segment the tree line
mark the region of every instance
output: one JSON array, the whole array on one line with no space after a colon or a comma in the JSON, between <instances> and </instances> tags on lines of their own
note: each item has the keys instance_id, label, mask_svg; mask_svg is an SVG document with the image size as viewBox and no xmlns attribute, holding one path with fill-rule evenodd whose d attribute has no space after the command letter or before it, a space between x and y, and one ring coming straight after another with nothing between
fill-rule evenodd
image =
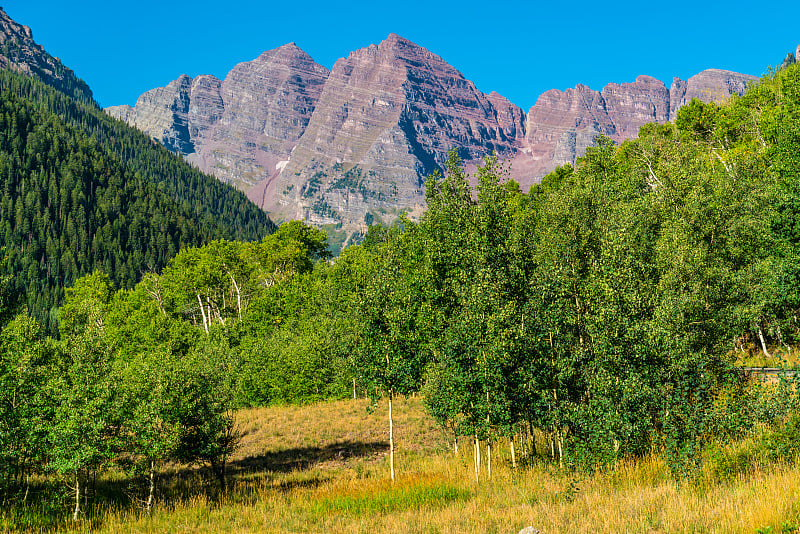
<instances>
[{"instance_id":1,"label":"tree line","mask_svg":"<svg viewBox=\"0 0 800 534\"><path fill-rule=\"evenodd\" d=\"M427 210L418 223L388 235L379 266L360 295L359 314L363 327L355 368L391 396L423 390L430 413L457 436L473 436L477 461L483 441L491 463L491 444L532 428L546 437L548 454L557 463L593 468L658 450L666 454L676 473L687 473L698 466L703 448L713 441L740 437L760 424L777 424L797 405L796 391L788 387L780 399L769 394L752 400L753 390L733 368L736 351L753 344L767 355L776 347L787 353L800 340L798 266L798 182L800 135L800 70L792 66L765 77L742 97L722 105L695 100L680 110L674 124L643 126L637 138L617 146L602 137L575 165L560 168L522 195L501 164L490 157L478 171L476 191L453 153L444 177L433 175L427 185Z\"/></svg>"},{"instance_id":2,"label":"tree line","mask_svg":"<svg viewBox=\"0 0 800 534\"><path fill-rule=\"evenodd\" d=\"M58 312L59 338L48 337L38 323L24 311L15 314L10 280L5 278L0 358L0 498L4 502L26 502L31 491L31 477L49 475L64 480L71 489L74 519L93 498L92 481L114 469L149 481L139 497L150 510L155 497L160 466L169 460L206 466L219 491L226 489L226 464L238 440L232 417L234 407L255 403L264 404L278 396L257 378L267 373L260 350L247 350L240 330L248 323L280 323L280 313L264 308L268 295L290 278L310 271L312 262L326 255L320 231L295 223L283 225L279 231L258 243L215 241L201 248L186 248L176 255L160 274L150 274L130 290L116 290L110 276L99 270L80 278L66 292L64 303ZM331 396L329 376L320 375L291 393L301 399L301 392L318 399ZM272 361L275 381L286 379L283 389L300 379L292 369L278 370ZM317 374L322 364L310 363ZM288 365L303 366L299 360Z\"/></svg>"}]
</instances>

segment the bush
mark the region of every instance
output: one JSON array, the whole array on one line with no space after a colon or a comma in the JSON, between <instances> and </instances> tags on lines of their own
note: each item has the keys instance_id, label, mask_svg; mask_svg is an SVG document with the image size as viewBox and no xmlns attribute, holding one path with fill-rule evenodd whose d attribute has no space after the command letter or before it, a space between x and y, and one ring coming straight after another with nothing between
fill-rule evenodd
<instances>
[{"instance_id":1,"label":"bush","mask_svg":"<svg viewBox=\"0 0 800 534\"><path fill-rule=\"evenodd\" d=\"M759 431L756 435L737 442L725 443L715 443L707 447L703 454L705 475L710 477L714 480L728 480L735 477L775 463L793 464L797 459L800 452L800 412L794 412L782 423L775 427L761 426Z\"/></svg>"}]
</instances>

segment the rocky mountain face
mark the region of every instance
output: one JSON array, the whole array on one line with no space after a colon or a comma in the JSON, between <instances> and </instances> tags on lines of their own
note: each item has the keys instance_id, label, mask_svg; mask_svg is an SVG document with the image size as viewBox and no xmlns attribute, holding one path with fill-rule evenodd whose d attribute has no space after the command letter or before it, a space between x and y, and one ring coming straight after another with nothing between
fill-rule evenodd
<instances>
[{"instance_id":1,"label":"rocky mountain face","mask_svg":"<svg viewBox=\"0 0 800 534\"><path fill-rule=\"evenodd\" d=\"M355 52L336 62L326 83L316 109L283 170L265 196L263 207L283 218L302 218L318 225L341 225L351 232L365 229L367 221L392 222L400 212L423 207L424 177L442 166L450 149L457 148L466 160L479 159L495 150L502 156L511 157L523 146L523 111L497 94L485 95L460 73L438 56L396 35L390 35L384 42Z\"/></svg>"},{"instance_id":2,"label":"rocky mountain face","mask_svg":"<svg viewBox=\"0 0 800 534\"><path fill-rule=\"evenodd\" d=\"M136 105L107 108L108 112L142 129L207 172L246 191L249 197L280 220L298 218L328 229L334 240L345 240L364 231L370 222L391 223L399 214L423 209L425 175L442 167L449 150L455 147L469 164L493 152L512 162L512 175L525 190L558 165L576 161L601 133L618 142L635 136L644 123L673 121L679 108L693 98L718 102L743 91L755 77L711 68L685 81L675 78L670 87L650 76L639 76L633 83L609 84L598 92L582 85L563 91L553 89L542 94L527 114L497 93L485 94L440 57L393 33L383 42L351 53L338 61L329 72L292 43L264 53L255 60L237 65L222 82L213 76L180 77L166 87L150 90L139 98Z\"/></svg>"},{"instance_id":3,"label":"rocky mountain face","mask_svg":"<svg viewBox=\"0 0 800 534\"><path fill-rule=\"evenodd\" d=\"M234 66L223 82L214 76L200 76L193 78L183 75L165 87L153 89L140 96L135 106L118 106L107 108L107 112L141 129L175 152L181 153L203 170L246 191L269 181L279 173L298 139L305 130L328 75L328 70L317 64L293 43L263 53L257 59Z\"/></svg>"},{"instance_id":4,"label":"rocky mountain face","mask_svg":"<svg viewBox=\"0 0 800 534\"><path fill-rule=\"evenodd\" d=\"M582 85L563 91L553 89L542 94L526 116L526 150L514 160L516 166L526 168L522 180L540 177L562 164L572 163L592 145L597 135L604 134L618 143L637 135L640 127L649 122L664 123L675 119L679 108L696 97L707 102L721 102L733 94L744 94L748 83L755 81L757 77L723 70L709 69L689 78L688 82L675 77L669 90L662 81L648 76L639 76L634 83L610 84L598 92Z\"/></svg>"},{"instance_id":5,"label":"rocky mountain face","mask_svg":"<svg viewBox=\"0 0 800 534\"><path fill-rule=\"evenodd\" d=\"M8 68L31 75L69 95L84 100L92 101L92 93L87 84L76 76L74 72L63 65L60 60L47 53L42 46L34 42L31 29L14 21L0 7L0 69Z\"/></svg>"}]
</instances>

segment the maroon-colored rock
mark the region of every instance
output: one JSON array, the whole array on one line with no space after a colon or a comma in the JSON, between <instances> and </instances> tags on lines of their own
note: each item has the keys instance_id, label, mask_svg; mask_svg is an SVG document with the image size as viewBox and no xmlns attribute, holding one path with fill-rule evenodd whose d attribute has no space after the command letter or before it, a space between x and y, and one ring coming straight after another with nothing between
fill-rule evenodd
<instances>
[{"instance_id":1,"label":"maroon-colored rock","mask_svg":"<svg viewBox=\"0 0 800 534\"><path fill-rule=\"evenodd\" d=\"M663 123L674 119L680 107L695 97L707 102L725 100L732 94L744 94L748 84L756 81L757 77L711 68L692 77L687 82L675 77L669 92L663 82L649 76L639 76L634 83L609 84L600 91L595 91L583 85L565 91L551 90L541 95L528 114L526 125L526 150L515 158L514 165L518 169L514 174L520 177L521 185L525 186L564 163L573 163L589 146L593 146L595 137L602 133L618 143L636 136L642 125L651 122Z\"/></svg>"},{"instance_id":2,"label":"maroon-colored rock","mask_svg":"<svg viewBox=\"0 0 800 534\"><path fill-rule=\"evenodd\" d=\"M293 43L261 54L258 58L235 66L223 81L207 74L194 79L183 75L163 88L153 89L140 96L135 106L117 106L106 108L107 112L141 129L172 150L183 154L205 172L245 190L276 176L307 124L328 74L328 70L317 64Z\"/></svg>"},{"instance_id":3,"label":"maroon-colored rock","mask_svg":"<svg viewBox=\"0 0 800 534\"><path fill-rule=\"evenodd\" d=\"M354 52L334 65L308 127L293 151L290 160L276 182L275 194L265 207L280 218L303 218L320 225L341 225L348 234L365 230L365 219L391 223L400 212L420 210L424 203L424 176L443 166L449 150L457 148L464 159L472 162L495 151L502 157L511 157L522 148L524 138L523 111L495 93L486 95L439 56L395 34L380 43Z\"/></svg>"},{"instance_id":4,"label":"maroon-colored rock","mask_svg":"<svg viewBox=\"0 0 800 534\"><path fill-rule=\"evenodd\" d=\"M184 75L167 86L144 93L134 108L125 105L108 111L144 130L171 149L182 153L202 169L246 191L249 197L279 220L299 218L349 237L365 230L367 221L390 223L402 212L419 213L424 207L424 177L443 167L448 151L455 148L471 168L485 156L495 151L501 159L512 160L511 174L525 190L560 164L576 161L601 133L619 143L636 135L643 124L674 119L678 108L693 98L718 101L743 91L754 77L720 70L706 70L685 82L675 77L669 90L661 80L641 75L633 83L609 84L599 92L582 85L563 91L553 89L542 94L527 114L497 93L484 94L441 57L393 33L381 43L358 50L337 61L330 73L292 43L264 53L255 60L237 65L222 82L210 75L192 79Z\"/></svg>"}]
</instances>

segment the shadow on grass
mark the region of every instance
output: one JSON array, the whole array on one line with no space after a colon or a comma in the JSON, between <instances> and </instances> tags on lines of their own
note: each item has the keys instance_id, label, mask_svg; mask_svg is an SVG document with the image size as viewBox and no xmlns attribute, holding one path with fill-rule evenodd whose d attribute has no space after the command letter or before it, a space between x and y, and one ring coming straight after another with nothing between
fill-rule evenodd
<instances>
[{"instance_id":1,"label":"shadow on grass","mask_svg":"<svg viewBox=\"0 0 800 534\"><path fill-rule=\"evenodd\" d=\"M234 476L270 471L286 473L286 472L307 470L319 464L327 462L345 462L351 459L355 459L373 457L388 452L388 445L384 442L378 442L344 441L320 447L306 447L286 449L240 459L230 462L228 471L229 475Z\"/></svg>"},{"instance_id":2,"label":"shadow on grass","mask_svg":"<svg viewBox=\"0 0 800 534\"><path fill-rule=\"evenodd\" d=\"M330 474L311 472L313 468L326 463L346 464L353 460L375 457L388 452L388 445L383 442L344 441L325 446L292 448L239 459L230 462L227 469L228 491L224 497L207 468L195 466L171 466L157 475L155 508L170 509L179 504L205 499L208 506L215 507L230 502L257 502L265 487L281 492L289 492L296 489L312 489L330 479ZM32 487L32 494L41 496L34 505L17 503L6 508L0 507L0 532L63 531L74 527L69 518L73 496L66 482L53 478ZM147 497L149 481L146 476L125 478L118 473L114 476L100 476L90 482L80 528L94 529L100 527L109 511L146 513L144 506ZM281 477L273 478L274 474L287 474L297 472L300 476Z\"/></svg>"}]
</instances>

